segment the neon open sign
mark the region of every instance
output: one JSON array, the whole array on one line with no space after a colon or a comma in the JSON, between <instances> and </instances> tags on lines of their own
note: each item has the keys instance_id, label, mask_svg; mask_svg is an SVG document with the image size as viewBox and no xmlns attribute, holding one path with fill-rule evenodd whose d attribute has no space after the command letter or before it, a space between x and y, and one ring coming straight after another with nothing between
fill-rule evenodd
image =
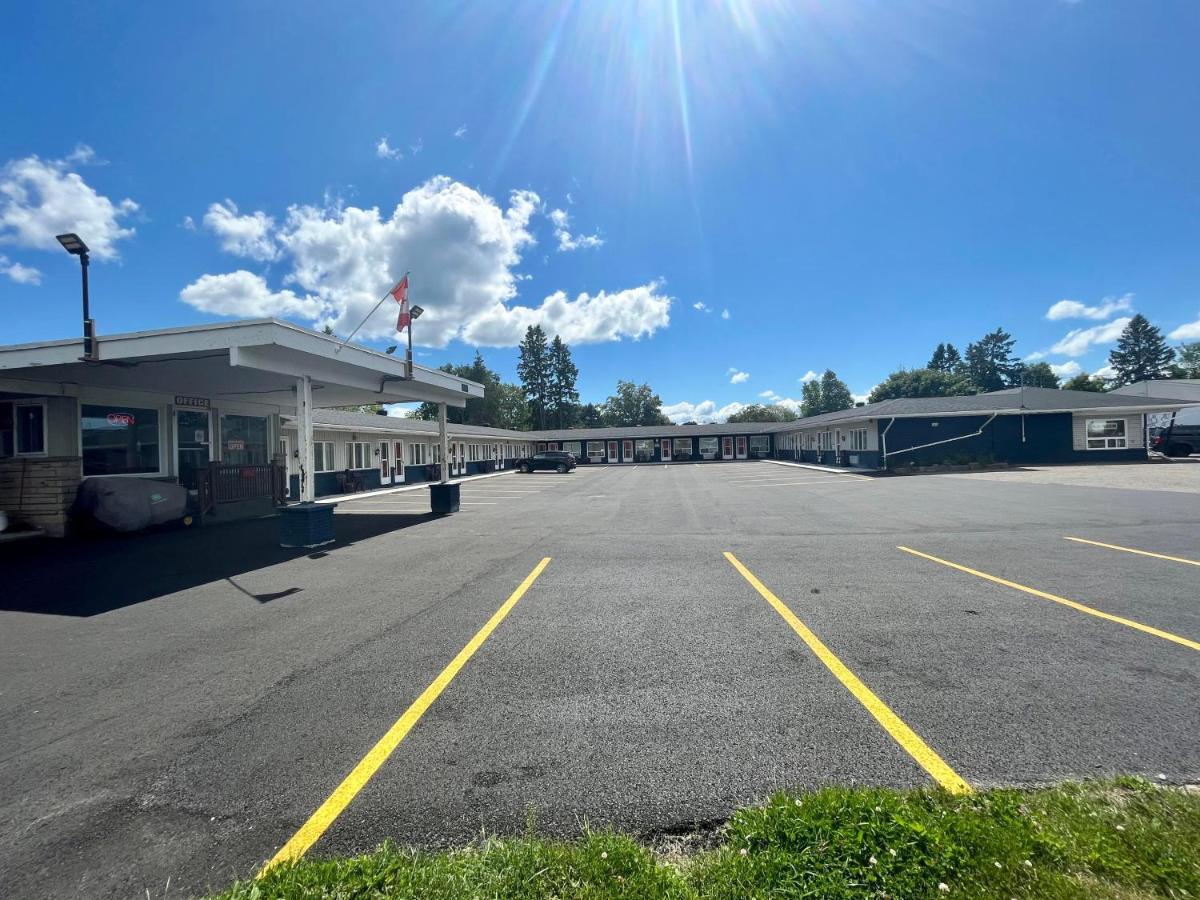
<instances>
[{"instance_id":1,"label":"neon open sign","mask_svg":"<svg viewBox=\"0 0 1200 900\"><path fill-rule=\"evenodd\" d=\"M106 418L109 425L129 427L135 425L135 417L129 413L109 412Z\"/></svg>"}]
</instances>

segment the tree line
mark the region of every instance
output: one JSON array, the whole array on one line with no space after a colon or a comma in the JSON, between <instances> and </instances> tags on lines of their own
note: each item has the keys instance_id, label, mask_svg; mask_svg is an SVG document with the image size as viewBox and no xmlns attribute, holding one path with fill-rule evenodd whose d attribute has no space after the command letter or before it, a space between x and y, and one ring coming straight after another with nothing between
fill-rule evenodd
<instances>
[{"instance_id":1,"label":"tree line","mask_svg":"<svg viewBox=\"0 0 1200 900\"><path fill-rule=\"evenodd\" d=\"M952 342L939 343L923 367L893 371L871 391L867 403L897 398L969 395L1022 386L1101 391L1142 380L1172 378L1200 378L1200 340L1170 348L1160 330L1139 313L1130 320L1109 356L1112 378L1080 373L1063 383L1046 361L1026 363L1013 353L1016 340L1001 327L968 344L962 354ZM479 351L470 365L443 364L442 370L485 385L484 398L468 398L465 408L448 409L450 422L520 430L535 430L672 424L662 412L662 399L647 385L618 379L615 391L602 404L582 403L576 386L579 373L568 344L557 334L550 340L540 325L529 326L519 347L518 383L505 382L487 367ZM830 369L803 386L799 412L778 404L752 404L727 417L729 422L763 422L786 421L855 407L856 403L847 385ZM437 419L437 404L423 403L414 414L416 418Z\"/></svg>"},{"instance_id":2,"label":"tree line","mask_svg":"<svg viewBox=\"0 0 1200 900\"><path fill-rule=\"evenodd\" d=\"M647 385L618 379L615 392L601 404L579 402L580 396L576 387L579 371L573 360L569 345L557 334L550 340L539 324L528 327L519 347L518 383L504 382L497 373L487 367L478 350L471 365L444 364L441 369L456 376L478 382L485 387L484 398L468 398L464 408L447 409L448 420L456 424L480 425L515 430L538 430L643 425L671 425L670 421L662 412L662 399ZM437 420L437 403L422 403L414 413L415 418Z\"/></svg>"}]
</instances>

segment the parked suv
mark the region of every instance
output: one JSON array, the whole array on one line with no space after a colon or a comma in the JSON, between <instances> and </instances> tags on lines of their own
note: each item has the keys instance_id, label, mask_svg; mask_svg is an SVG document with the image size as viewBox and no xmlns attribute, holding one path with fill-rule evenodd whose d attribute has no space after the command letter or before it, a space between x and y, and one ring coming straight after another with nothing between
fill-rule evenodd
<instances>
[{"instance_id":1,"label":"parked suv","mask_svg":"<svg viewBox=\"0 0 1200 900\"><path fill-rule=\"evenodd\" d=\"M539 470L551 470L563 474L575 469L577 464L576 458L570 453L562 451L544 451L519 460L518 465L519 471L526 473Z\"/></svg>"}]
</instances>

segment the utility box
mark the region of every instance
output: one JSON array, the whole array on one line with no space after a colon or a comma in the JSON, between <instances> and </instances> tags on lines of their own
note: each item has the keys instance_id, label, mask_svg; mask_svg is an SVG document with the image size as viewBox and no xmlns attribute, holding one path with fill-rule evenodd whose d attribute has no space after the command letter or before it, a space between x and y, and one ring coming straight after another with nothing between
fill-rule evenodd
<instances>
[{"instance_id":1,"label":"utility box","mask_svg":"<svg viewBox=\"0 0 1200 900\"><path fill-rule=\"evenodd\" d=\"M280 546L286 548L313 548L334 542L333 516L336 504L318 504L311 502L305 502L278 507L280 530Z\"/></svg>"},{"instance_id":2,"label":"utility box","mask_svg":"<svg viewBox=\"0 0 1200 900\"><path fill-rule=\"evenodd\" d=\"M460 511L460 483L439 483L430 486L431 510L434 514L450 514Z\"/></svg>"}]
</instances>

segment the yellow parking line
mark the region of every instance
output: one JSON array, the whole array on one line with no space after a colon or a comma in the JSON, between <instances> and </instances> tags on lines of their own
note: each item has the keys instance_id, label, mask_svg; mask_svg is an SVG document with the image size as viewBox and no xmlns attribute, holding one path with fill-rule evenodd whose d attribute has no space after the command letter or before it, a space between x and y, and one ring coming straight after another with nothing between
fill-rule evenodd
<instances>
[{"instance_id":1,"label":"yellow parking line","mask_svg":"<svg viewBox=\"0 0 1200 900\"><path fill-rule=\"evenodd\" d=\"M1057 603L1102 619L1117 623L1195 650L1200 650L1200 643L1165 631L1095 609L1074 601L1013 582L903 546L898 546L899 550L1013 589Z\"/></svg>"},{"instance_id":2,"label":"yellow parking line","mask_svg":"<svg viewBox=\"0 0 1200 900\"><path fill-rule=\"evenodd\" d=\"M259 878L279 864L299 859L324 833L382 765L423 715L455 677L459 671L503 620L549 564L552 558L546 557L538 564L502 605L354 768L293 836L258 873Z\"/></svg>"},{"instance_id":3,"label":"yellow parking line","mask_svg":"<svg viewBox=\"0 0 1200 900\"><path fill-rule=\"evenodd\" d=\"M852 672L839 659L789 608L752 574L732 553L725 551L724 555L730 563L781 616L824 664L908 754L942 787L954 793L970 793L971 787L957 773Z\"/></svg>"},{"instance_id":4,"label":"yellow parking line","mask_svg":"<svg viewBox=\"0 0 1200 900\"><path fill-rule=\"evenodd\" d=\"M1076 537L1066 536L1066 540L1108 549L1119 551L1200 567L1200 561L1193 560L1116 545L1094 541Z\"/></svg>"}]
</instances>

